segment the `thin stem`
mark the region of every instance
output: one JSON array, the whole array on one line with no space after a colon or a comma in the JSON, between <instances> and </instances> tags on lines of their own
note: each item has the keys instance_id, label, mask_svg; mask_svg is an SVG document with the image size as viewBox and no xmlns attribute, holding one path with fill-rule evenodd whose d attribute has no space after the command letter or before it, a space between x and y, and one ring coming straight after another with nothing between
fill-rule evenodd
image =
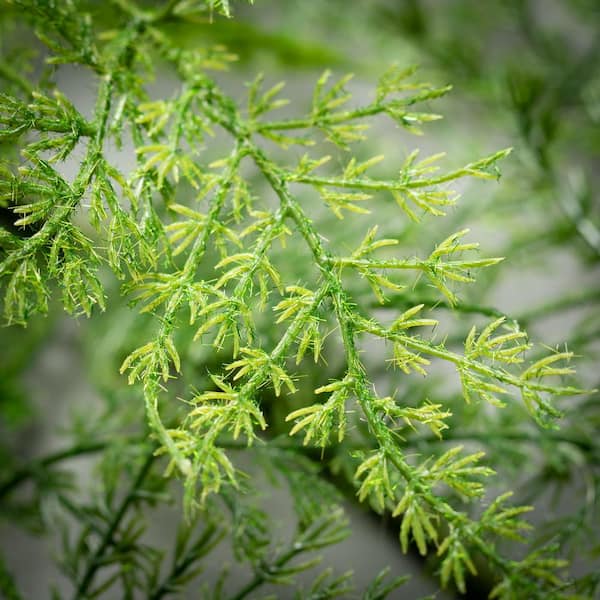
<instances>
[{"instance_id":1,"label":"thin stem","mask_svg":"<svg viewBox=\"0 0 600 600\"><path fill-rule=\"evenodd\" d=\"M455 260L441 261L438 259L421 259L415 258L400 260L394 259L386 260L364 259L359 259L343 257L329 257L325 260L330 264L337 266L347 266L362 269L376 268L381 269L410 270L427 270L436 269L440 270L465 269L490 266L497 263L501 262L503 258L491 258L472 260Z\"/></svg>"},{"instance_id":2,"label":"thin stem","mask_svg":"<svg viewBox=\"0 0 600 600\"><path fill-rule=\"evenodd\" d=\"M207 554L216 546L220 543L226 532L225 528L218 531L217 526L213 524L208 524L201 535L186 551L178 560L174 559L171 570L165 577L155 590L148 595L148 600L160 600L164 596L174 592L179 581L184 574L201 558Z\"/></svg>"},{"instance_id":3,"label":"thin stem","mask_svg":"<svg viewBox=\"0 0 600 600\"><path fill-rule=\"evenodd\" d=\"M109 442L103 441L101 442L94 442L87 444L78 444L69 448L57 452L40 459L33 461L24 467L17 470L0 486L0 498L4 497L26 480L32 477L58 462L98 452L106 448Z\"/></svg>"},{"instance_id":4,"label":"thin stem","mask_svg":"<svg viewBox=\"0 0 600 600\"><path fill-rule=\"evenodd\" d=\"M109 440L103 440L87 443L80 443L65 449L56 452L39 459L34 460L27 465L16 470L0 487L0 498L9 494L22 483L28 479L34 477L39 473L43 473L47 468L57 463L67 460L99 452L116 443L116 440L113 438ZM137 435L130 438L124 438L123 442L133 444L145 440Z\"/></svg>"},{"instance_id":5,"label":"thin stem","mask_svg":"<svg viewBox=\"0 0 600 600\"><path fill-rule=\"evenodd\" d=\"M148 596L148 600L159 600L168 594L172 593L171 582L175 581L185 573L194 563L196 559L195 554L191 553L187 555L180 561L173 565L171 572L166 576L164 581L160 585L152 594Z\"/></svg>"},{"instance_id":6,"label":"thin stem","mask_svg":"<svg viewBox=\"0 0 600 600\"><path fill-rule=\"evenodd\" d=\"M314 127L324 127L362 118L379 114L386 110L385 105L371 105L366 107L361 108L350 111L346 111L324 116L295 119L291 119L266 123L256 123L254 128L255 132L260 134L265 131L272 131L302 129Z\"/></svg>"},{"instance_id":7,"label":"thin stem","mask_svg":"<svg viewBox=\"0 0 600 600\"><path fill-rule=\"evenodd\" d=\"M114 535L118 529L128 510L136 498L137 493L148 473L155 459L153 449L147 456L128 492L115 512L113 518L105 532L98 547L89 561L86 569L72 599L76 600L84 598L94 578L106 551L114 542Z\"/></svg>"},{"instance_id":8,"label":"thin stem","mask_svg":"<svg viewBox=\"0 0 600 600\"><path fill-rule=\"evenodd\" d=\"M455 510L447 503L433 493L430 486L420 481L416 473L405 461L397 449L397 443L392 432L377 413L372 402L373 396L356 348L355 338L357 333L353 321L352 316L348 311L348 301L340 295L335 298L334 303L336 314L344 340L344 344L349 370L354 376L358 401L371 431L379 443L382 450L403 477L434 511L443 516L446 521L461 531L465 538L470 540L486 558L504 572L510 572L510 561L502 557L474 531L468 518L463 514Z\"/></svg>"},{"instance_id":9,"label":"thin stem","mask_svg":"<svg viewBox=\"0 0 600 600\"><path fill-rule=\"evenodd\" d=\"M392 341L398 341L407 347L417 351L452 363L461 369L470 369L480 374L517 388L552 393L556 395L575 395L583 392L578 388L567 386L561 387L540 383L533 380L524 380L503 369L494 368L476 360L470 359L463 355L450 351L442 344L435 345L415 337L402 334L397 334L377 325L372 322L368 322L368 328L367 332L378 337Z\"/></svg>"},{"instance_id":10,"label":"thin stem","mask_svg":"<svg viewBox=\"0 0 600 600\"><path fill-rule=\"evenodd\" d=\"M180 0L168 0L163 8L155 13L152 17L151 22L156 23L168 19L172 14L174 9L180 2Z\"/></svg>"},{"instance_id":11,"label":"thin stem","mask_svg":"<svg viewBox=\"0 0 600 600\"><path fill-rule=\"evenodd\" d=\"M452 88L448 86L433 90L426 90L420 94L401 100L396 99L386 102L378 102L352 110L344 111L323 115L315 115L307 118L289 119L278 121L272 121L268 123L253 123L253 131L257 133L272 131L303 129L314 127L326 127L384 113L393 109L395 115L399 115L399 108L407 107L430 97L432 93L442 95Z\"/></svg>"},{"instance_id":12,"label":"thin stem","mask_svg":"<svg viewBox=\"0 0 600 600\"><path fill-rule=\"evenodd\" d=\"M224 179L219 190L213 199L202 235L197 237L188 256L181 272L187 283L193 281L195 271L201 258L205 253L212 231L212 225L217 220L230 189L244 154L241 143L237 143L232 154ZM158 392L160 385L158 381L152 380L144 384L144 397L148 418L152 428L156 433L160 441L174 458L181 472L185 474L190 472L189 462L175 444L165 428L159 413L158 402ZM180 303L183 297L183 287L178 293L174 294L164 312L158 334L158 339L165 339L170 335L175 326L175 317L180 307Z\"/></svg>"},{"instance_id":13,"label":"thin stem","mask_svg":"<svg viewBox=\"0 0 600 600\"><path fill-rule=\"evenodd\" d=\"M541 441L548 440L554 443L566 443L577 447L587 453L594 453L600 449L590 440L570 435L553 432L545 432L534 434L521 431L492 431L488 432L474 431L460 431L450 430L445 432L442 438L434 435L418 435L407 438L407 442L411 444L418 444L422 442L431 443L439 443L441 444L452 441L476 441L488 445L492 441L498 440L503 441L510 442L514 441L539 446Z\"/></svg>"},{"instance_id":14,"label":"thin stem","mask_svg":"<svg viewBox=\"0 0 600 600\"><path fill-rule=\"evenodd\" d=\"M249 594L268 581L268 578L265 574L273 573L303 551L302 548L297 548L293 544L283 555L273 563L266 565L261 565L260 569L251 581L234 595L227 600L241 600L249 595Z\"/></svg>"},{"instance_id":15,"label":"thin stem","mask_svg":"<svg viewBox=\"0 0 600 600\"><path fill-rule=\"evenodd\" d=\"M284 359L292 344L297 338L304 328L306 317L314 312L329 293L329 289L326 284L319 289L310 305L308 305L299 311L291 325L289 326L269 356L270 362L279 362ZM247 397L256 391L268 377L268 366L265 369L256 371L241 388L239 393L241 397Z\"/></svg>"},{"instance_id":16,"label":"thin stem","mask_svg":"<svg viewBox=\"0 0 600 600\"><path fill-rule=\"evenodd\" d=\"M375 180L368 178L344 179L334 177L314 176L310 175L302 176L295 176L290 172L290 179L300 183L310 184L319 187L327 186L331 187L377 191L400 191L434 186L451 181L455 180L467 174L465 169L458 169L439 176L426 179L386 180Z\"/></svg>"},{"instance_id":17,"label":"thin stem","mask_svg":"<svg viewBox=\"0 0 600 600\"><path fill-rule=\"evenodd\" d=\"M85 137L95 137L97 132L96 127L91 123L82 118L78 118L77 121L73 122L45 117L28 116L26 122L10 130L4 130L3 134L15 135L19 135L33 129L44 132L76 134L78 138ZM0 117L0 123L7 125L11 125L12 116L10 120Z\"/></svg>"},{"instance_id":18,"label":"thin stem","mask_svg":"<svg viewBox=\"0 0 600 600\"><path fill-rule=\"evenodd\" d=\"M398 448L397 439L376 410L373 395L358 353L355 338L360 332L356 327L356 313L349 308L354 305L343 288L339 274L329 268L332 258L315 232L311 222L291 195L286 183L260 149L254 147L251 152L257 165L271 185L306 241L330 288L330 296L342 336L348 372L352 379L357 398L370 430L377 441L381 450L403 478L433 511L441 516L480 552L493 565L501 572L517 577L511 561L499 555L493 544L488 543L479 533L474 523L464 514L457 511L443 499L435 495L432 489L404 459ZM428 344L407 336L405 343L423 352L428 352L462 366L466 365L489 376L508 381L514 385L524 384L518 379L503 371L499 373L488 367L449 352L443 347L432 347ZM557 392L554 387L526 382L533 388ZM389 334L382 328L382 338Z\"/></svg>"}]
</instances>

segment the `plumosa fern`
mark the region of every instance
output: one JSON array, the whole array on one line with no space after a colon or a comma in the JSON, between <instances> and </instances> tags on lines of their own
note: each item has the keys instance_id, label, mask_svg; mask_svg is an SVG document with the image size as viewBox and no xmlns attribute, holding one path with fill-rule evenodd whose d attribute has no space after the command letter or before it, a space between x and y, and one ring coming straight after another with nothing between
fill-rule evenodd
<instances>
[{"instance_id":1,"label":"plumosa fern","mask_svg":"<svg viewBox=\"0 0 600 600\"><path fill-rule=\"evenodd\" d=\"M413 150L401 165L387 164L383 157L360 158L352 152L379 116L413 134L438 117L428 106L450 89L419 82L415 69L392 66L380 76L370 100L356 103L348 90L352 76L335 77L328 70L316 81L309 109L287 104L283 84L267 85L258 75L239 96L230 97L212 74L235 58L221 46L182 50L165 31L170 22L231 16L228 2L173 0L154 8L119 0L107 6L110 27L94 7L78 1L4 1L4 25L32 30L47 48L46 65L77 64L97 79L96 105L89 119L46 77L38 86L6 60L0 74L8 85L0 99L3 151L0 203L12 218L0 231L0 274L6 323L26 326L37 313L46 313L57 294L70 315L89 315L119 306L108 281L116 278L134 313L148 316L140 338L133 340L119 367L144 408L148 430L139 435L105 435L41 462L42 468L73 455L104 451L110 466L101 501L87 505L57 493L62 509L84 525L79 539L64 542L63 567L79 598L141 590L147 597L162 598L182 587L222 538L231 536L237 558L251 565L253 576L230 597L246 598L265 583L291 585L296 572L314 567L314 561L299 563L294 559L343 539L346 525L334 491L320 479L315 460L353 483L360 501L400 519L399 545L438 556L441 583L464 592L478 561L494 573L493 598L568 598L568 581L560 577L566 565L548 546L516 559L503 553L499 539L522 540L529 525L521 518L531 507L510 505L510 492L486 499L486 482L493 474L482 453L455 446L434 456L414 456L405 449L404 436L408 427L441 439L451 430L449 409L437 401L406 402L401 396L379 394L365 354L378 343L385 347L385 359L405 376L428 375L432 362L447 362L457 371L465 402L501 407L520 402L538 426L553 427L561 412L553 399L580 393L569 381L571 352L535 348L516 321L497 316L468 333L461 353L436 338L436 309L428 310L433 292L441 308L460 306L460 288L503 259L488 256L462 227L444 239L430 241L426 224L455 205L459 197L450 184L465 178L498 179L498 163L510 153L504 149L457 169L442 169L442 154L423 157ZM287 482L296 502L298 529L287 549L269 547L267 515L254 504L255 490L236 465L234 455L246 446ZM163 501L172 477L182 481L185 518L176 539L172 568L161 571L162 553L141 543L142 522L149 507ZM378 214L395 205L394 220L416 221L424 235L415 256ZM351 579L324 571L300 597L348 597ZM179 78L179 87L170 98L153 99L147 88L156 64L167 65ZM339 373L299 392L308 360L320 365L336 352L343 357ZM325 211L362 234L337 248L322 224L332 222ZM133 146L137 163L131 173L121 169L107 150L110 144ZM363 597L381 599L404 581L380 574ZM388 324L372 306L388 304L390 295L411 300ZM15 471L0 488L3 497L37 471L35 466ZM195 376L192 355L194 347L210 348L203 375ZM226 598L227 573L205 591L206 597ZM310 258L301 275L284 265L303 252ZM77 174L66 178L60 163L76 158ZM3 593L19 595L5 571ZM479 514L464 508L466 503L483 506ZM124 480L128 486L123 495L115 494Z\"/></svg>"}]
</instances>

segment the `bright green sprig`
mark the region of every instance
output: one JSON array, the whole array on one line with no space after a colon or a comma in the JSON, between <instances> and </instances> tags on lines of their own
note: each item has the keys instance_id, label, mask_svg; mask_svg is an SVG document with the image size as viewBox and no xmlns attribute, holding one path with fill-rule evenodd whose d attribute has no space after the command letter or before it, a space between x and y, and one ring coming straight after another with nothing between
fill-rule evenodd
<instances>
[{"instance_id":1,"label":"bright green sprig","mask_svg":"<svg viewBox=\"0 0 600 600\"><path fill-rule=\"evenodd\" d=\"M449 182L466 177L493 179L498 177L496 163L509 155L512 149L506 149L442 175L430 175L439 169L432 165L445 155L436 154L414 164L418 151L411 153L400 170L399 177L395 180L375 179L364 175L365 171L382 160L383 156L376 156L358 165L355 159L351 159L341 176L335 177L320 176L313 174L314 170L327 162L327 157L314 161L303 157L295 172L290 172L290 179L315 187L330 206L338 218L343 218L341 208L367 215L370 211L362 206L356 206L353 202L370 200L373 194L379 192L388 192L407 215L415 222L419 222L420 218L409 205L409 203L429 214L436 216L444 216L443 206L455 206L458 196L453 190L436 187L443 183Z\"/></svg>"},{"instance_id":2,"label":"bright green sprig","mask_svg":"<svg viewBox=\"0 0 600 600\"><path fill-rule=\"evenodd\" d=\"M419 125L440 117L429 113L419 113L409 110L413 104L442 96L449 91L450 87L436 88L428 84L401 84L400 80L411 75L410 71L395 70L397 79L394 84L388 76L388 81L380 85L374 101L360 108L343 110L351 97L345 86L354 78L350 73L329 86L331 71L325 71L317 82L314 90L310 115L305 118L253 123L251 129L285 147L291 144L312 145L313 141L303 136L290 136L278 132L314 128L320 129L329 141L341 148L348 149L350 143L363 140L369 124L355 121L385 113L401 126L414 133L420 133ZM402 92L414 91L415 93L402 97ZM399 92L398 97L393 92Z\"/></svg>"},{"instance_id":3,"label":"bright green sprig","mask_svg":"<svg viewBox=\"0 0 600 600\"><path fill-rule=\"evenodd\" d=\"M37 152L51 150L57 150L54 161L64 160L71 152L81 137L91 137L96 133L95 126L84 119L67 97L58 90L54 90L52 96L47 96L37 91L31 91L30 103L4 94L0 95L0 123L3 127L0 131L0 139L12 139L22 136L31 131L39 131L48 134L63 134L55 137L46 136L45 138L29 145L30 152Z\"/></svg>"},{"instance_id":4,"label":"bright green sprig","mask_svg":"<svg viewBox=\"0 0 600 600\"><path fill-rule=\"evenodd\" d=\"M297 286L287 286L285 291L289 293L289 297L279 302L273 309L273 310L282 312L275 323L280 323L288 319L302 309L307 309L314 302L315 296L313 291ZM320 324L322 320L316 314L309 314L296 355L296 364L300 364L303 357L308 348L312 345L314 362L317 363L321 354L323 343L323 338L320 332Z\"/></svg>"},{"instance_id":5,"label":"bright green sprig","mask_svg":"<svg viewBox=\"0 0 600 600\"><path fill-rule=\"evenodd\" d=\"M301 430L305 429L304 446L314 439L314 443L319 446L324 447L329 444L331 434L337 427L337 440L340 444L344 438L346 425L346 403L351 393L352 383L348 378L317 388L314 393L319 394L330 392L328 400L323 404L316 404L299 409L288 414L285 421L297 420L289 434L293 435Z\"/></svg>"},{"instance_id":6,"label":"bright green sprig","mask_svg":"<svg viewBox=\"0 0 600 600\"><path fill-rule=\"evenodd\" d=\"M356 348L355 338L360 329L356 323L356 313L343 290L342 283L337 272L324 269L331 289L331 298L342 335L349 372L354 382L354 390L372 433L382 449L361 467L360 474L372 472L372 476L367 477L369 484L362 484L359 494L362 499L374 494L380 509L395 499L395 492L391 482L390 468L408 483L416 494L411 505L418 503L419 509L412 508L413 520L416 513L416 521L409 525L422 552L426 546L428 538L435 542L432 525L427 511L431 510L459 530L462 536L498 568L503 572L514 573L511 564L499 555L493 546L472 530L469 520L434 493L431 484L406 462L390 430L376 409L377 401L370 390ZM274 170L262 152L256 148L252 152L257 164L294 220L299 231L306 241L316 261L324 267L335 260L328 254L304 212L290 193L286 185L278 179ZM441 255L447 252L457 238L447 240L434 251ZM532 575L525 571L517 576L524 581L530 582ZM454 578L460 586L460 571L458 567ZM425 349L429 344L414 341L420 349ZM444 352L434 350L433 354L443 356ZM468 486L464 489L481 489ZM429 508L422 509L422 502ZM577 393L573 388L568 393ZM408 531L404 534L408 540ZM553 388L548 386L547 391Z\"/></svg>"},{"instance_id":7,"label":"bright green sprig","mask_svg":"<svg viewBox=\"0 0 600 600\"><path fill-rule=\"evenodd\" d=\"M471 274L471 269L490 267L500 262L502 258L472 259L461 259L447 260L446 257L464 252L478 249L479 243L459 243L459 239L469 231L463 230L452 235L436 246L427 259L398 259L378 260L370 258L362 258L367 254L381 247L393 245L398 242L391 240L381 240L375 244L370 243L377 229L372 229L352 257L327 257L330 264L340 267L348 267L356 269L360 274L368 280L381 303L386 302L380 287L384 287L396 291L401 291L402 287L392 281L386 276L374 270L411 270L420 272L426 275L434 286L438 288L451 304L455 304L457 300L455 294L448 288L447 280L463 283L470 283L475 281Z\"/></svg>"},{"instance_id":8,"label":"bright green sprig","mask_svg":"<svg viewBox=\"0 0 600 600\"><path fill-rule=\"evenodd\" d=\"M510 393L502 384L519 390L527 408L540 424L550 425L550 419L559 417L561 413L549 403L548 396L566 396L580 394L584 390L568 385L553 384L545 378L568 375L573 372L570 367L562 366L551 367L555 362L568 362L572 357L572 353L554 353L541 359L518 374L506 367L512 367L522 361L515 355L528 349L530 345L523 345L519 342L525 337L522 332L513 331L491 341L491 348L474 350L475 330L467 337L467 352L463 355L450 351L442 344L431 343L414 336L382 327L373 320L361 319L358 321L360 330L394 343L394 363L407 373L413 370L426 376L425 368L429 363L429 357L442 359L455 365L461 377L465 399L469 402L474 394L493 404L502 406L503 402L496 395ZM482 347L489 334L505 321L501 319L492 323L482 341ZM486 360L492 355L493 361L481 360L481 352ZM509 344L508 348L501 349L503 344Z\"/></svg>"}]
</instances>

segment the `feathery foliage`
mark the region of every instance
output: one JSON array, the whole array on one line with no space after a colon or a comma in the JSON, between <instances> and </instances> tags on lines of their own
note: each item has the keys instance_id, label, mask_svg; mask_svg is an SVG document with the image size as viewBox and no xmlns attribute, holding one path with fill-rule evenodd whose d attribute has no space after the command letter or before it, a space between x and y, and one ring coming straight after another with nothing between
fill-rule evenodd
<instances>
[{"instance_id":1,"label":"feathery foliage","mask_svg":"<svg viewBox=\"0 0 600 600\"><path fill-rule=\"evenodd\" d=\"M129 330L109 356L117 397L97 424L82 424L73 448L16 471L0 485L0 498L9 497L23 479L35 479L34 505L51 496L60 518L38 517L62 531L61 569L73 585L73 598L124 596L168 597L204 573L213 550L230 538L235 558L250 569L250 580L236 589L225 568L217 578L202 578L206 598L245 598L263 586L295 586L299 598L349 597L351 574L315 573L308 587L300 588L295 575L317 567L316 551L339 542L348 534L339 492L325 474L355 487L357 498L376 512L399 518L399 547L436 556L440 584L466 593L469 579L484 568L495 580L490 598L573 598L567 565L550 542L515 558L508 541L526 541L528 505L510 505L510 492L493 492L493 470L484 453L466 444L451 444L455 403L429 399L426 382L440 365L450 365L460 382L460 401L501 420L504 409L552 436L563 413L561 399L585 393L571 381L573 352L534 344L516 320L489 313L487 323L472 325L461 348L436 334L442 310L462 316L462 290L503 261L480 246L462 223L447 235L432 238L429 227L460 203L456 187L469 178L496 181L508 148L451 168L439 152L425 157L412 150L401 164L362 154L371 128L384 124L418 136L440 117L429 108L451 88L421 82L415 69L395 66L383 71L369 97L352 93L352 75L335 76L327 69L316 81L308 107L285 98L284 83L267 84L261 74L234 96L216 75L236 59L223 45L186 47L173 39L169 26L197 21L226 28L229 2L173 0L155 6L119 0L100 8L82 1L3 0L3 20L9 46L19 47L19 32L35 36L45 47L44 65L33 62L35 77L23 77L24 66L2 62L0 75L8 85L0 98L0 205L9 219L0 232L0 275L5 323L25 326L51 311L56 297L71 316L84 315L111 328L111 313L126 311ZM249 454L270 477L287 483L298 523L289 540L271 543L272 524L260 498L260 471L247 478L242 457ZM46 469L64 458L102 451L101 482L91 500L71 492L58 473L49 478ZM149 513L175 493L181 480L184 516L169 553L144 538ZM75 65L93 77L96 101L89 116L56 83L62 65ZM405 581L382 572L364 592L364 598L383 598ZM179 81L168 98L155 98L149 84L165 68ZM380 378L371 355L396 370L389 393L379 393ZM415 433L438 444L418 454L406 440ZM406 243L405 226L421 233L417 251ZM114 158L113 146L135 159L130 170ZM6 595L15 587L6 573L2 589ZM340 225L352 233L339 242Z\"/></svg>"}]
</instances>

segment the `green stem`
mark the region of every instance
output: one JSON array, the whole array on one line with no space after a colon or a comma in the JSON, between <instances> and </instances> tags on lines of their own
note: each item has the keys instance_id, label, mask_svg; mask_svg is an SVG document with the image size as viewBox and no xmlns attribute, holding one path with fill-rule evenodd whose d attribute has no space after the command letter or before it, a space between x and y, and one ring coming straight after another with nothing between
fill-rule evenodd
<instances>
[{"instance_id":1,"label":"green stem","mask_svg":"<svg viewBox=\"0 0 600 600\"><path fill-rule=\"evenodd\" d=\"M421 94L417 94L402 101L394 100L387 102L378 102L352 110L337 112L332 114L311 116L307 118L291 119L266 123L254 123L253 131L260 134L263 132L273 131L303 129L314 127L325 127L380 114L393 109L397 115L399 107L408 107L430 96L433 91L437 94L442 95L451 89L451 86L435 90L427 90Z\"/></svg>"},{"instance_id":2,"label":"green stem","mask_svg":"<svg viewBox=\"0 0 600 600\"><path fill-rule=\"evenodd\" d=\"M91 558L74 594L73 599L77 600L85 598L88 590L100 565L106 551L114 542L114 536L132 503L136 498L137 493L148 473L155 459L153 449L148 455L141 468L129 491L114 514L113 518L105 532L101 540L99 545Z\"/></svg>"},{"instance_id":3,"label":"green stem","mask_svg":"<svg viewBox=\"0 0 600 600\"><path fill-rule=\"evenodd\" d=\"M192 281L199 263L205 252L212 233L212 227L217 221L238 170L240 163L245 155L245 151L243 146L243 142L238 142L235 147L229 159L228 167L223 177L221 185L210 206L205 225L202 235L197 237L193 244L190 252L184 264L183 271L188 282ZM174 315L169 313L165 315L164 322L169 322Z\"/></svg>"},{"instance_id":4,"label":"green stem","mask_svg":"<svg viewBox=\"0 0 600 600\"><path fill-rule=\"evenodd\" d=\"M324 127L379 114L386 110L385 105L376 104L350 111L341 112L326 116L319 116L307 118L283 120L281 121L255 124L255 132L260 134L265 131L272 131L302 129L316 127Z\"/></svg>"},{"instance_id":5,"label":"green stem","mask_svg":"<svg viewBox=\"0 0 600 600\"><path fill-rule=\"evenodd\" d=\"M73 458L95 453L103 450L110 444L115 444L114 440L108 441L99 441L86 444L77 444L71 447L51 454L43 458L35 460L23 467L15 471L5 482L0 485L0 499L10 493L23 482L39 473L43 473L47 468L59 462Z\"/></svg>"},{"instance_id":6,"label":"green stem","mask_svg":"<svg viewBox=\"0 0 600 600\"><path fill-rule=\"evenodd\" d=\"M55 133L76 133L80 137L95 137L97 130L93 123L86 121L83 117L79 118L75 121L68 121L46 117L39 117L32 115L23 123L11 130L4 130L2 135L21 135L31 130L35 130L46 133L50 132ZM0 117L0 123L4 125L11 125L14 121Z\"/></svg>"},{"instance_id":7,"label":"green stem","mask_svg":"<svg viewBox=\"0 0 600 600\"><path fill-rule=\"evenodd\" d=\"M450 270L475 268L491 266L502 261L502 258L490 258L474 260L451 260L445 261L415 258L400 260L388 260L358 259L342 257L329 257L325 260L330 264L337 266L347 267L352 267L360 269L374 269L419 270L423 271L432 270L441 270L446 269Z\"/></svg>"},{"instance_id":8,"label":"green stem","mask_svg":"<svg viewBox=\"0 0 600 600\"><path fill-rule=\"evenodd\" d=\"M321 187L325 186L330 187L378 191L401 191L434 186L454 180L468 174L464 169L458 169L440 176L427 179L389 180L375 180L368 178L344 179L333 177L311 176L294 176L293 172L289 173L289 178L294 181Z\"/></svg>"},{"instance_id":9,"label":"green stem","mask_svg":"<svg viewBox=\"0 0 600 600\"><path fill-rule=\"evenodd\" d=\"M275 562L268 565L261 565L261 569L257 572L252 580L234 595L227 600L241 600L246 597L252 592L268 581L268 577L265 574L271 573L283 566L297 555L301 553L302 549L298 549L293 546L280 557Z\"/></svg>"},{"instance_id":10,"label":"green stem","mask_svg":"<svg viewBox=\"0 0 600 600\"><path fill-rule=\"evenodd\" d=\"M451 430L444 433L442 438L432 435L420 435L412 436L407 439L408 443L416 445L422 442L431 443L439 443L441 444L452 441L475 441L480 442L486 445L493 441L520 442L537 446L542 442L546 440L556 443L566 443L577 447L584 452L589 453L599 452L600 448L590 440L574 436L552 432L544 432L537 435L530 433L519 431L494 431L490 432L472 431L459 431Z\"/></svg>"},{"instance_id":11,"label":"green stem","mask_svg":"<svg viewBox=\"0 0 600 600\"><path fill-rule=\"evenodd\" d=\"M417 351L452 363L461 369L470 369L480 374L517 388L552 393L556 395L574 395L581 394L583 390L569 386L559 387L541 383L531 380L524 380L502 369L495 369L475 360L470 359L460 354L450 351L442 344L435 345L418 338L392 332L369 321L368 326L368 333L387 340L400 342L407 347Z\"/></svg>"},{"instance_id":12,"label":"green stem","mask_svg":"<svg viewBox=\"0 0 600 600\"><path fill-rule=\"evenodd\" d=\"M306 318L317 310L322 301L326 298L329 293L329 289L327 285L323 285L315 295L311 304L305 307L298 312L293 322L287 329L269 356L271 362L280 363L286 356L288 351L293 343L301 333L306 323ZM269 369L268 365L263 369L256 371L242 387L239 393L242 398L253 394L269 376L268 373Z\"/></svg>"},{"instance_id":13,"label":"green stem","mask_svg":"<svg viewBox=\"0 0 600 600\"><path fill-rule=\"evenodd\" d=\"M217 219L232 184L240 162L244 155L241 143L238 143L232 155L222 184L211 205L204 230L202 235L197 237L181 272L187 283L193 282L195 271L201 258L204 254L212 232L212 225ZM189 462L177 447L163 424L158 407L158 394L161 387L159 381L153 379L144 385L144 396L148 418L152 428L156 433L160 441L174 458L180 471L184 474L188 474L191 468ZM165 339L171 334L175 325L175 317L183 297L183 292L181 291L172 297L164 312L158 334L158 339Z\"/></svg>"},{"instance_id":14,"label":"green stem","mask_svg":"<svg viewBox=\"0 0 600 600\"><path fill-rule=\"evenodd\" d=\"M135 444L144 442L147 437L135 436L122 438L118 443L113 437L109 440L101 440L94 442L77 444L32 461L28 464L14 471L0 486L0 500L10 494L24 482L45 471L49 467L61 462L101 452L109 447L121 444ZM302 451L307 449L293 440L285 438L268 441L272 445L280 449L290 449ZM219 447L235 450L248 450L248 443L242 440L224 439L218 442ZM284 355L294 334L297 335L299 328L295 328L286 338L286 343L280 343L272 355L273 360ZM259 383L254 376L251 380L255 388Z\"/></svg>"},{"instance_id":15,"label":"green stem","mask_svg":"<svg viewBox=\"0 0 600 600\"><path fill-rule=\"evenodd\" d=\"M373 396L356 348L355 338L357 334L351 315L348 311L348 301L339 295L334 302L336 313L344 341L349 372L353 374L358 401L371 431L377 440L383 452L396 468L400 474L435 512L443 516L446 521L461 532L465 539L469 540L488 560L506 574L511 572L510 561L499 555L492 546L485 542L474 530L470 521L466 515L455 510L447 503L433 493L429 485L420 481L417 473L406 462L397 448L397 443L393 433L377 413L373 405Z\"/></svg>"},{"instance_id":16,"label":"green stem","mask_svg":"<svg viewBox=\"0 0 600 600\"><path fill-rule=\"evenodd\" d=\"M185 573L201 558L213 549L224 537L226 531L224 528L219 532L214 524L206 525L206 527L201 535L178 560L174 559L171 570L165 577L155 590L148 595L148 600L159 600L166 595L174 592L177 588L178 582Z\"/></svg>"}]
</instances>

